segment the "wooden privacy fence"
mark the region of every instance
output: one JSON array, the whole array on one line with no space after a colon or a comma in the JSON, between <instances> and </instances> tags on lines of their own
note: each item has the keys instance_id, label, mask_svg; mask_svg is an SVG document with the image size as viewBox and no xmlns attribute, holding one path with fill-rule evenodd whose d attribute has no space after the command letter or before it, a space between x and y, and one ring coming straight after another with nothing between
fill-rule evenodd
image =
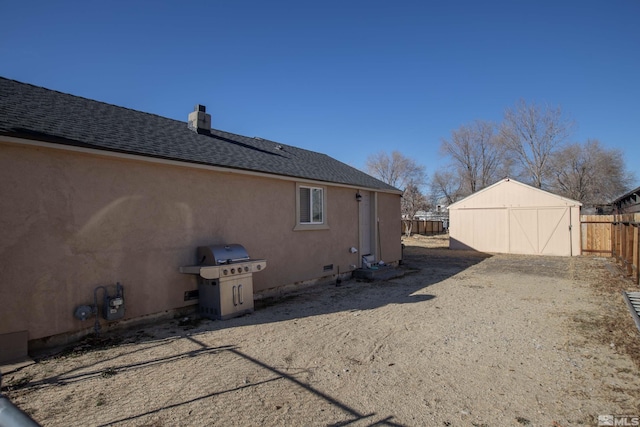
<instances>
[{"instance_id":1,"label":"wooden privacy fence","mask_svg":"<svg viewBox=\"0 0 640 427\"><path fill-rule=\"evenodd\" d=\"M412 220L412 227L411 234L438 234L443 232L444 230L442 221L422 220ZM408 220L401 220L401 233L404 234L405 232L405 222L408 222Z\"/></svg>"},{"instance_id":2,"label":"wooden privacy fence","mask_svg":"<svg viewBox=\"0 0 640 427\"><path fill-rule=\"evenodd\" d=\"M614 215L581 215L581 247L583 255L612 256L611 244L612 242L612 232L614 219Z\"/></svg>"},{"instance_id":3,"label":"wooden privacy fence","mask_svg":"<svg viewBox=\"0 0 640 427\"><path fill-rule=\"evenodd\" d=\"M640 272L639 268L640 260L640 214L625 214L621 215L581 215L582 254L587 255L612 256L619 262L629 275L635 279L636 283L640 284Z\"/></svg>"}]
</instances>

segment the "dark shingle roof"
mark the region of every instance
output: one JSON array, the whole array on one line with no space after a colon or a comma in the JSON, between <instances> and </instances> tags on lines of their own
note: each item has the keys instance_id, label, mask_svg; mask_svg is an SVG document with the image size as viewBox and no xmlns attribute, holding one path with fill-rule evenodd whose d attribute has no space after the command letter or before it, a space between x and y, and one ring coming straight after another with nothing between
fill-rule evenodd
<instances>
[{"instance_id":1,"label":"dark shingle roof","mask_svg":"<svg viewBox=\"0 0 640 427\"><path fill-rule=\"evenodd\" d=\"M199 134L187 128L187 120L183 122L67 94L0 77L0 135L5 135L55 143L216 166L362 187L390 191L399 190L371 176L326 155L263 139L248 137L213 129L210 135Z\"/></svg>"}]
</instances>

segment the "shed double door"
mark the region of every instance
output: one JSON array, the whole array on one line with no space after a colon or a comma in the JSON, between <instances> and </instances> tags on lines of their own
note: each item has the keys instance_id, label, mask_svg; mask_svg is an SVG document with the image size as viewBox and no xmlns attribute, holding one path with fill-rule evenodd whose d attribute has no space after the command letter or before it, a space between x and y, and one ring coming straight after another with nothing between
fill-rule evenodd
<instances>
[{"instance_id":1,"label":"shed double door","mask_svg":"<svg viewBox=\"0 0 640 427\"><path fill-rule=\"evenodd\" d=\"M566 207L556 208L509 208L509 253L571 256L571 227L570 209Z\"/></svg>"}]
</instances>

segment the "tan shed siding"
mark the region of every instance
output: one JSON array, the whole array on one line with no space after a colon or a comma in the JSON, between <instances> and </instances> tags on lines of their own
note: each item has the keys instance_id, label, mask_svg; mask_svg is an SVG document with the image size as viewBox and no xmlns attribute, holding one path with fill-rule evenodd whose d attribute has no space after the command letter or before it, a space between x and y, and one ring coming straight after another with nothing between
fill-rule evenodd
<instances>
[{"instance_id":1,"label":"tan shed siding","mask_svg":"<svg viewBox=\"0 0 640 427\"><path fill-rule=\"evenodd\" d=\"M548 208L510 209L510 252L521 254L538 254L567 256L571 255L570 220L570 208L559 207L561 208Z\"/></svg>"},{"instance_id":2,"label":"tan shed siding","mask_svg":"<svg viewBox=\"0 0 640 427\"><path fill-rule=\"evenodd\" d=\"M508 239L505 230L505 224L507 224L508 216L507 209L460 209L450 213L450 236L452 249L473 249L478 251L499 252L504 252L508 251Z\"/></svg>"},{"instance_id":3,"label":"tan shed siding","mask_svg":"<svg viewBox=\"0 0 640 427\"><path fill-rule=\"evenodd\" d=\"M326 186L328 230L295 231L295 182L113 158L38 147L0 143L0 228L4 235L0 242L0 256L2 260L0 298L4 304L0 325L0 334L28 330L30 340L92 326L73 318L76 305L93 303L93 288L121 281L125 289L126 319L193 304L184 300L184 291L196 289L195 277L178 273L178 266L193 264L197 245L223 243L242 243L252 257L268 259L268 269L253 276L256 291L312 279L349 270L350 264L357 264L358 254L350 254L348 248L358 245L357 208L353 189ZM380 236L387 259L400 259L400 243L396 231L399 218L399 199L397 195L381 194L379 201L379 214L383 229ZM323 272L323 266L334 264L334 271Z\"/></svg>"},{"instance_id":4,"label":"tan shed siding","mask_svg":"<svg viewBox=\"0 0 640 427\"><path fill-rule=\"evenodd\" d=\"M580 237L579 214L580 206L578 202L554 195L511 180L503 180L450 206L450 245L451 249L468 248L486 252L555 255L567 256L580 254Z\"/></svg>"},{"instance_id":5,"label":"tan shed siding","mask_svg":"<svg viewBox=\"0 0 640 427\"><path fill-rule=\"evenodd\" d=\"M496 185L484 189L457 203L451 206L463 208L486 208L509 207L546 207L573 206L577 202L563 198L511 180L500 182Z\"/></svg>"},{"instance_id":6,"label":"tan shed siding","mask_svg":"<svg viewBox=\"0 0 640 427\"><path fill-rule=\"evenodd\" d=\"M570 208L547 208L538 210L539 254L548 255L571 256L571 250L570 212Z\"/></svg>"},{"instance_id":7,"label":"tan shed siding","mask_svg":"<svg viewBox=\"0 0 640 427\"><path fill-rule=\"evenodd\" d=\"M537 231L537 209L518 209L509 211L509 252L519 254L537 253L539 245L539 237Z\"/></svg>"}]
</instances>

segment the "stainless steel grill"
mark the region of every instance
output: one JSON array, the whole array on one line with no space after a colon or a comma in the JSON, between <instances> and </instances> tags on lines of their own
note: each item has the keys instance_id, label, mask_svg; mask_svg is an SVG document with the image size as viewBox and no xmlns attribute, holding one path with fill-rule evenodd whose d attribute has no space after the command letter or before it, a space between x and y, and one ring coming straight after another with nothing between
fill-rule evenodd
<instances>
[{"instance_id":1,"label":"stainless steel grill","mask_svg":"<svg viewBox=\"0 0 640 427\"><path fill-rule=\"evenodd\" d=\"M229 244L227 245L218 245L202 246L197 248L197 265L180 267L180 273L197 275L199 296L199 311L200 315L207 318L223 320L252 312L254 308L253 293L253 273L266 269L267 261L263 259L251 259L243 246L238 244Z\"/></svg>"}]
</instances>

